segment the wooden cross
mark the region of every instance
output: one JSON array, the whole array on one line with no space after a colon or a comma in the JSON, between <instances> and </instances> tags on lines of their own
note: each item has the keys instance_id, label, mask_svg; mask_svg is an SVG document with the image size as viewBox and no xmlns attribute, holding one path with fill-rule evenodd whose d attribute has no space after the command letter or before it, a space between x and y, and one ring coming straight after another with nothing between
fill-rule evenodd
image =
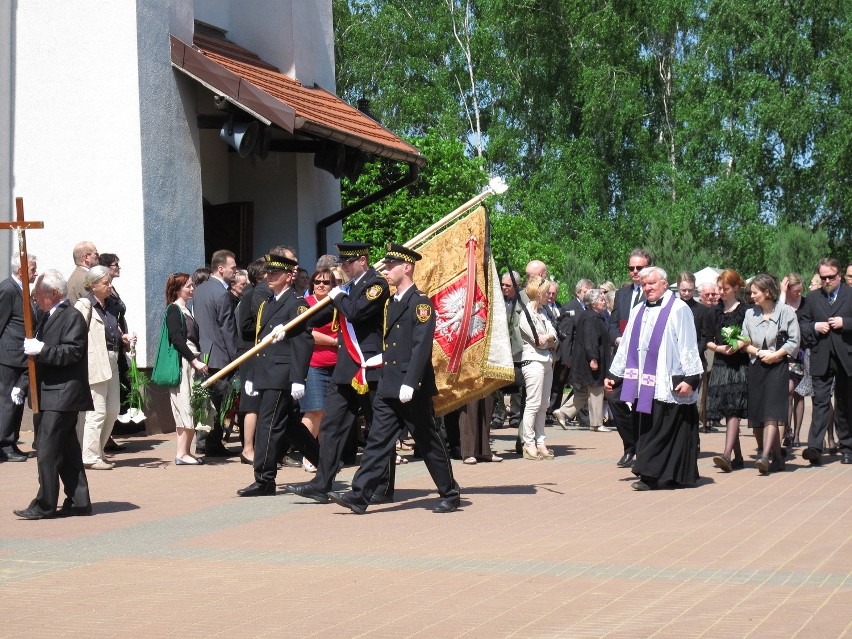
<instances>
[{"instance_id":1,"label":"wooden cross","mask_svg":"<svg viewBox=\"0 0 852 639\"><path fill-rule=\"evenodd\" d=\"M33 338L33 319L29 283L29 259L27 253L25 231L29 229L44 229L44 223L39 221L25 221L24 216L23 198L16 197L16 211L17 215L15 221L9 222L0 222L0 229L8 229L17 231L19 251L21 262L21 272L23 307L25 338ZM29 356L28 360L31 406L33 412L39 412L35 360L33 356Z\"/></svg>"}]
</instances>

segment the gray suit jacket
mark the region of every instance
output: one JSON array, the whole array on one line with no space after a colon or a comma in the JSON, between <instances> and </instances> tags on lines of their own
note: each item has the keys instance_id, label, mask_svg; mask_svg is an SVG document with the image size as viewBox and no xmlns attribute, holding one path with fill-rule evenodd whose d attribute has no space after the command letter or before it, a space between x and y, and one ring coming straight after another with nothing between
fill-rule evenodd
<instances>
[{"instance_id":1,"label":"gray suit jacket","mask_svg":"<svg viewBox=\"0 0 852 639\"><path fill-rule=\"evenodd\" d=\"M74 305L78 299L84 297L88 294L84 286L84 280L87 269L77 265L75 269L68 278L67 282L68 290L67 296L71 304Z\"/></svg>"},{"instance_id":2,"label":"gray suit jacket","mask_svg":"<svg viewBox=\"0 0 852 639\"><path fill-rule=\"evenodd\" d=\"M198 326L201 352L202 356L209 355L208 366L214 369L221 369L235 359L237 354L238 333L234 313L234 305L228 290L217 278L210 278L195 290L193 301L193 313Z\"/></svg>"}]
</instances>

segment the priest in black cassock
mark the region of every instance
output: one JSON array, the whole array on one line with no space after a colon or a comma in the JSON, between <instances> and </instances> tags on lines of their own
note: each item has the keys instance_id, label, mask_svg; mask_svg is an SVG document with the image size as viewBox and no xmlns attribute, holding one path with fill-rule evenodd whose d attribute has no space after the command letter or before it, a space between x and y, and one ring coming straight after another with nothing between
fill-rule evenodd
<instances>
[{"instance_id":1,"label":"priest in black cassock","mask_svg":"<svg viewBox=\"0 0 852 639\"><path fill-rule=\"evenodd\" d=\"M631 485L636 491L650 490L662 484L674 485L695 483L698 479L697 457L698 449L698 415L696 405L700 377L703 370L698 350L693 316L688 306L669 290L666 271L658 267L649 266L641 271L640 278L646 301L633 308L605 383L606 390L613 391L617 377L623 379L621 399L633 405L633 418L638 424L637 460L632 470L640 479Z\"/></svg>"}]
</instances>

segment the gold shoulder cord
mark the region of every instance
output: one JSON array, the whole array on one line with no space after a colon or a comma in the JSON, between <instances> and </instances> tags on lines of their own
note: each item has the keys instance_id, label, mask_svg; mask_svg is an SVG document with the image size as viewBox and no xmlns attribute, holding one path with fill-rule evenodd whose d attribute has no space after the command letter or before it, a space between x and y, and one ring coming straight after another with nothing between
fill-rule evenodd
<instances>
[{"instance_id":1,"label":"gold shoulder cord","mask_svg":"<svg viewBox=\"0 0 852 639\"><path fill-rule=\"evenodd\" d=\"M257 313L256 328L255 341L255 345L257 345L259 340L259 334L261 326L261 322L263 309L267 301L263 301L260 306Z\"/></svg>"},{"instance_id":2,"label":"gold shoulder cord","mask_svg":"<svg viewBox=\"0 0 852 639\"><path fill-rule=\"evenodd\" d=\"M387 318L388 320L388 311L390 300L390 296L385 302L384 308L383 319L383 330L382 334L383 342L383 350L387 350L387 346L385 341L385 337L387 333L388 327Z\"/></svg>"}]
</instances>

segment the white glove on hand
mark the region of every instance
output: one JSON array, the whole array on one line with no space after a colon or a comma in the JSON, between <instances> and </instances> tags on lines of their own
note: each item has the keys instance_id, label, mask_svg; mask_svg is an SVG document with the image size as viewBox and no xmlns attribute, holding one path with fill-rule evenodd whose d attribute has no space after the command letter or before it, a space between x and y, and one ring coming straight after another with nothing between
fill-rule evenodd
<instances>
[{"instance_id":1,"label":"white glove on hand","mask_svg":"<svg viewBox=\"0 0 852 639\"><path fill-rule=\"evenodd\" d=\"M11 399L15 405L22 405L24 402L24 396L23 392L21 388L15 387L11 392Z\"/></svg>"},{"instance_id":2,"label":"white glove on hand","mask_svg":"<svg viewBox=\"0 0 852 639\"><path fill-rule=\"evenodd\" d=\"M297 383L293 383L291 386L291 395L293 399L298 401L304 397L305 393L305 385Z\"/></svg>"},{"instance_id":3,"label":"white glove on hand","mask_svg":"<svg viewBox=\"0 0 852 639\"><path fill-rule=\"evenodd\" d=\"M401 403L406 403L410 401L413 397L414 389L407 385L402 385L400 388L399 399Z\"/></svg>"},{"instance_id":4,"label":"white glove on hand","mask_svg":"<svg viewBox=\"0 0 852 639\"><path fill-rule=\"evenodd\" d=\"M27 338L24 340L23 347L24 353L29 356L35 356L39 354L44 347L44 343L34 338Z\"/></svg>"},{"instance_id":5,"label":"white glove on hand","mask_svg":"<svg viewBox=\"0 0 852 639\"><path fill-rule=\"evenodd\" d=\"M276 343L284 339L285 335L284 324L279 324L272 329L270 333L273 336L272 343Z\"/></svg>"},{"instance_id":6,"label":"white glove on hand","mask_svg":"<svg viewBox=\"0 0 852 639\"><path fill-rule=\"evenodd\" d=\"M247 379L244 385L245 391L248 396L253 397L257 396L259 393L253 389L253 382Z\"/></svg>"},{"instance_id":7,"label":"white glove on hand","mask_svg":"<svg viewBox=\"0 0 852 639\"><path fill-rule=\"evenodd\" d=\"M343 295L347 294L341 287L337 286L336 286L330 290L329 295L333 300L336 299L339 295Z\"/></svg>"}]
</instances>

